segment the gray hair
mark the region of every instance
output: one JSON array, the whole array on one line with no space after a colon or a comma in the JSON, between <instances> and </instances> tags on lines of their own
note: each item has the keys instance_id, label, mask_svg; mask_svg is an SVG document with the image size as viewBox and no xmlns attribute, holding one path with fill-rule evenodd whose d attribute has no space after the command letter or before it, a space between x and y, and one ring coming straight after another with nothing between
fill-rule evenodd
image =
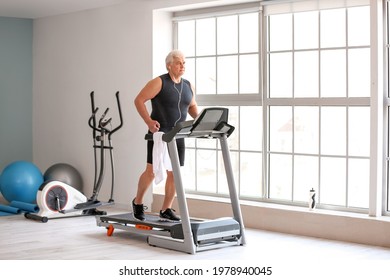
<instances>
[{"instance_id":1,"label":"gray hair","mask_svg":"<svg viewBox=\"0 0 390 280\"><path fill-rule=\"evenodd\" d=\"M184 58L184 54L179 50L172 50L167 56L165 60L166 66L167 66L173 62L174 58Z\"/></svg>"}]
</instances>

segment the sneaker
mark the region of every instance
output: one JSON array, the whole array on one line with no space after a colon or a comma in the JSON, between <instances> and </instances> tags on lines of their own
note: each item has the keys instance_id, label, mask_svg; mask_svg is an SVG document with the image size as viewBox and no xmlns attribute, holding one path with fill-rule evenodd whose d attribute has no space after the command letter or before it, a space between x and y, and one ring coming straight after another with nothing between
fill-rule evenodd
<instances>
[{"instance_id":1,"label":"sneaker","mask_svg":"<svg viewBox=\"0 0 390 280\"><path fill-rule=\"evenodd\" d=\"M163 212L164 211L160 210L160 218L165 219L163 220L174 221L176 222L181 220L180 219L174 212L176 211L174 209L168 208Z\"/></svg>"},{"instance_id":2,"label":"sneaker","mask_svg":"<svg viewBox=\"0 0 390 280\"><path fill-rule=\"evenodd\" d=\"M145 220L145 217L144 210L148 208L142 204L135 204L134 201L136 199L133 199L132 203L133 213L133 217L138 220L143 221Z\"/></svg>"}]
</instances>

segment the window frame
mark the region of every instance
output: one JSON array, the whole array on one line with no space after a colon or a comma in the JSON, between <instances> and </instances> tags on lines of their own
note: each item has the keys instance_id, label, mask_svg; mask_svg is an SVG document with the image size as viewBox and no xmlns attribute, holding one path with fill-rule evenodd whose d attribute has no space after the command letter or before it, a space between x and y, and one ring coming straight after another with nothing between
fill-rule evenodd
<instances>
[{"instance_id":1,"label":"window frame","mask_svg":"<svg viewBox=\"0 0 390 280\"><path fill-rule=\"evenodd\" d=\"M247 106L256 104L263 107L263 147L262 151L263 155L263 197L259 198L258 201L274 202L283 204L303 206L303 204L279 201L279 200L274 201L268 198L269 190L269 141L267 141L269 134L269 106L346 106L346 108L353 106L368 106L370 109L371 123L370 134L370 139L374 144L370 151L370 172L370 186L369 205L368 209L341 207L329 205L325 205L321 208L362 213L367 213L371 216L378 216L378 199L384 205L388 192L382 198L382 184L376 180L384 175L380 167L390 169L385 163L381 156L381 148L378 139L381 141L385 138L382 134L382 130L374 120L383 117L380 108L380 84L378 89L371 88L371 92L369 97L352 97L302 98L269 98L268 79L268 66L267 40L263 40L266 36L268 29L267 18L260 8L259 13L259 71L260 75L259 80L259 94L236 94L197 95L198 104L202 106ZM371 50L370 56L371 60L376 59L380 48L380 38L371 35L370 41L371 45L368 46ZM216 16L231 12L231 6L222 8L223 12L219 12L219 8L209 8L201 10L201 16L206 17L211 15ZM177 48L177 27L175 23L178 19L188 18L193 17L195 11L187 11L179 17L174 16L173 23L174 35L173 46ZM373 6L374 0L371 0L370 23L376 22L380 22L381 16L375 8L377 4ZM371 81L379 81L381 72L372 74L372 68L380 69L380 63L376 60L371 62ZM390 108L390 98L386 98L386 106ZM374 32L381 29L374 26ZM383 210L383 206L380 214L386 214ZM233 7L237 9L241 6L237 5ZM378 166L378 162L382 162L382 165ZM376 164L371 163L375 160ZM389 130L386 130L386 136ZM390 1L386 0L386 4ZM381 9L385 7L379 7Z\"/></svg>"}]
</instances>

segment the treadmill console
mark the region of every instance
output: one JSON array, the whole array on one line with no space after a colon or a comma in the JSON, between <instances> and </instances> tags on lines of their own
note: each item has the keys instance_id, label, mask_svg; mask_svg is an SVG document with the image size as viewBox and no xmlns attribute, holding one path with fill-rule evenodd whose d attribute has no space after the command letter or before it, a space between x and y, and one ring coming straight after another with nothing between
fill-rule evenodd
<instances>
[{"instance_id":1,"label":"treadmill console","mask_svg":"<svg viewBox=\"0 0 390 280\"><path fill-rule=\"evenodd\" d=\"M169 142L173 140L173 138L184 138L188 137L197 138L218 138L225 134L228 138L234 130L234 126L228 124L228 109L220 107L211 107L203 109L199 115L193 120L184 121L176 124L176 126L172 128L172 130L164 134L162 138L165 142ZM152 140L153 138L152 134L148 134L144 136L146 140Z\"/></svg>"}]
</instances>

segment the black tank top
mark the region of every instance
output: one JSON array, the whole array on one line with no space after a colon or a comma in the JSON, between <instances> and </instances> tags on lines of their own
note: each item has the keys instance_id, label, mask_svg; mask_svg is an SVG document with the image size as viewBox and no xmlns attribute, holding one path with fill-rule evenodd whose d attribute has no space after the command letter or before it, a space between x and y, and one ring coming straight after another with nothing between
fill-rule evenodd
<instances>
[{"instance_id":1,"label":"black tank top","mask_svg":"<svg viewBox=\"0 0 390 280\"><path fill-rule=\"evenodd\" d=\"M189 106L193 97L193 93L189 81L182 78L180 83L174 83L168 73L160 76L162 83L162 87L160 91L151 101L152 107L151 118L159 122L160 124L160 131L164 132L168 132L174 127L176 123L186 120Z\"/></svg>"}]
</instances>

